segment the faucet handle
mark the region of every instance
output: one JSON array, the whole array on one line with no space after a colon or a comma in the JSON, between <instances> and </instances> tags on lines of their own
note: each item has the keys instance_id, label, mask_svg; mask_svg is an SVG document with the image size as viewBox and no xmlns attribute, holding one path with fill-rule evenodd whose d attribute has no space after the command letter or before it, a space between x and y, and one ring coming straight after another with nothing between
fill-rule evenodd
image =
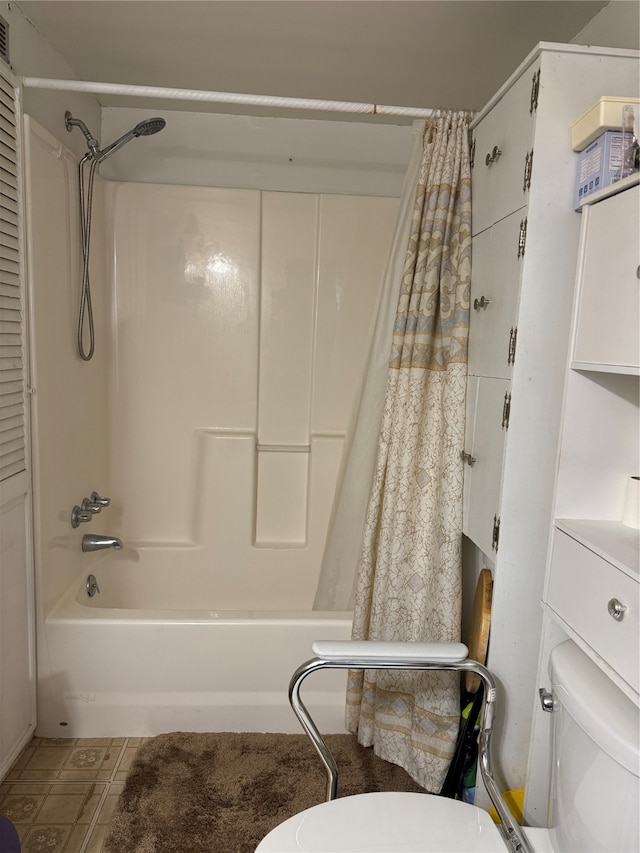
<instances>
[{"instance_id":1,"label":"faucet handle","mask_svg":"<svg viewBox=\"0 0 640 853\"><path fill-rule=\"evenodd\" d=\"M80 523L90 522L93 516L91 512L81 509L81 506L75 505L72 510L71 515L71 525L74 529L78 527Z\"/></svg>"},{"instance_id":2,"label":"faucet handle","mask_svg":"<svg viewBox=\"0 0 640 853\"><path fill-rule=\"evenodd\" d=\"M90 498L91 502L100 506L101 507L106 507L110 505L111 499L100 495L95 491L93 491Z\"/></svg>"},{"instance_id":3,"label":"faucet handle","mask_svg":"<svg viewBox=\"0 0 640 853\"><path fill-rule=\"evenodd\" d=\"M100 512L102 508L102 505L89 499L85 497L82 501L81 506L81 511L88 512L92 514L96 514Z\"/></svg>"}]
</instances>

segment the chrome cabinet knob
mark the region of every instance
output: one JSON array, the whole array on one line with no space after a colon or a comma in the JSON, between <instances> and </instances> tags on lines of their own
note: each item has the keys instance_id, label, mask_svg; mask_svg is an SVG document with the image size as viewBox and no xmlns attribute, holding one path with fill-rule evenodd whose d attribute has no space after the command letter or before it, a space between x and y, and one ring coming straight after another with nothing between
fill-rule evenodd
<instances>
[{"instance_id":1,"label":"chrome cabinet knob","mask_svg":"<svg viewBox=\"0 0 640 853\"><path fill-rule=\"evenodd\" d=\"M485 308L490 304L491 300L487 299L483 294L479 299L474 299L473 306L475 310L479 310Z\"/></svg>"},{"instance_id":2,"label":"chrome cabinet knob","mask_svg":"<svg viewBox=\"0 0 640 853\"><path fill-rule=\"evenodd\" d=\"M461 456L462 460L471 467L475 464L477 460L469 453L462 451Z\"/></svg>"},{"instance_id":3,"label":"chrome cabinet knob","mask_svg":"<svg viewBox=\"0 0 640 853\"><path fill-rule=\"evenodd\" d=\"M492 151L486 155L485 162L487 166L490 166L501 156L502 152L497 146L494 146Z\"/></svg>"},{"instance_id":4,"label":"chrome cabinet knob","mask_svg":"<svg viewBox=\"0 0 640 853\"><path fill-rule=\"evenodd\" d=\"M627 610L627 607L620 602L617 598L612 598L608 603L608 612L612 618L618 621L622 621Z\"/></svg>"}]
</instances>

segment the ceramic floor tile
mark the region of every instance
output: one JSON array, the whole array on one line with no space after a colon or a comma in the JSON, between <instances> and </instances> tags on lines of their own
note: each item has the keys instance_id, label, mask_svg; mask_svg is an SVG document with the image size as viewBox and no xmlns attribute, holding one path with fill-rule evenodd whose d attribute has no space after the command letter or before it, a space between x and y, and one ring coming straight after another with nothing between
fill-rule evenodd
<instances>
[{"instance_id":1,"label":"ceramic floor tile","mask_svg":"<svg viewBox=\"0 0 640 853\"><path fill-rule=\"evenodd\" d=\"M35 752L35 747L29 745L23 750L17 759L12 766L12 770L18 770L23 768L28 762Z\"/></svg>"},{"instance_id":2,"label":"ceramic floor tile","mask_svg":"<svg viewBox=\"0 0 640 853\"><path fill-rule=\"evenodd\" d=\"M112 784L109 789L109 791L99 811L97 818L97 825L107 825L111 819L119 797L121 789L116 789L116 784Z\"/></svg>"},{"instance_id":3,"label":"ceramic floor tile","mask_svg":"<svg viewBox=\"0 0 640 853\"><path fill-rule=\"evenodd\" d=\"M71 754L71 747L54 747L42 746L37 747L25 766L24 772L60 770L65 764Z\"/></svg>"},{"instance_id":4,"label":"ceramic floor tile","mask_svg":"<svg viewBox=\"0 0 640 853\"><path fill-rule=\"evenodd\" d=\"M139 746L149 738L121 738L68 739L60 738L34 738L23 751L0 786L0 811L12 820L20 836L23 853L101 853L105 835L131 764Z\"/></svg>"},{"instance_id":5,"label":"ceramic floor tile","mask_svg":"<svg viewBox=\"0 0 640 853\"><path fill-rule=\"evenodd\" d=\"M33 823L40 824L67 824L74 825L81 813L85 800L85 796L81 794L74 795L53 793L47 796L38 813Z\"/></svg>"},{"instance_id":6,"label":"ceramic floor tile","mask_svg":"<svg viewBox=\"0 0 640 853\"><path fill-rule=\"evenodd\" d=\"M50 789L50 783L44 782L37 782L33 783L25 782L7 783L7 793L19 793L23 794L27 793L32 794L47 794Z\"/></svg>"},{"instance_id":7,"label":"ceramic floor tile","mask_svg":"<svg viewBox=\"0 0 640 853\"><path fill-rule=\"evenodd\" d=\"M98 824L93 830L90 836L88 845L85 849L84 853L102 853L103 844L106 834L107 826Z\"/></svg>"},{"instance_id":8,"label":"ceramic floor tile","mask_svg":"<svg viewBox=\"0 0 640 853\"><path fill-rule=\"evenodd\" d=\"M96 790L92 794L88 794L85 798L81 812L77 820L79 824L85 825L90 823L96 814L98 808L99 808L102 796L102 790ZM98 785L92 787L104 789L107 786L96 786Z\"/></svg>"},{"instance_id":9,"label":"ceramic floor tile","mask_svg":"<svg viewBox=\"0 0 640 853\"><path fill-rule=\"evenodd\" d=\"M45 793L38 794L22 793L12 793L5 796L0 802L0 808L5 816L16 825L30 825L36 816L45 801L46 797Z\"/></svg>"},{"instance_id":10,"label":"ceramic floor tile","mask_svg":"<svg viewBox=\"0 0 640 853\"><path fill-rule=\"evenodd\" d=\"M59 825L47 825L41 826L33 827L26 833L22 842L22 849L23 853L63 853L67 841L71 834L72 827Z\"/></svg>"},{"instance_id":11,"label":"ceramic floor tile","mask_svg":"<svg viewBox=\"0 0 640 853\"><path fill-rule=\"evenodd\" d=\"M89 827L77 825L72 829L63 853L81 853L87 836L88 828Z\"/></svg>"},{"instance_id":12,"label":"ceramic floor tile","mask_svg":"<svg viewBox=\"0 0 640 853\"><path fill-rule=\"evenodd\" d=\"M124 754L123 754L117 769L114 779L118 781L124 781L129 771L138 749L138 746L131 747L127 745L124 750Z\"/></svg>"}]
</instances>

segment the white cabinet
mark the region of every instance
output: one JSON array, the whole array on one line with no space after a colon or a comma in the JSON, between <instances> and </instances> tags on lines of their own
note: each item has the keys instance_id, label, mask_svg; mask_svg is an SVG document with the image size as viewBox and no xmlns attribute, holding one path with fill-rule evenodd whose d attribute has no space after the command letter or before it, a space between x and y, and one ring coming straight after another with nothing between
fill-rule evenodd
<instances>
[{"instance_id":1,"label":"white cabinet","mask_svg":"<svg viewBox=\"0 0 640 853\"><path fill-rule=\"evenodd\" d=\"M638 316L640 305L640 187L636 186L595 204L588 205L583 213L585 220L583 251L581 259L581 295L572 366L599 370L638 373L640 361L640 343L638 331Z\"/></svg>"},{"instance_id":2,"label":"white cabinet","mask_svg":"<svg viewBox=\"0 0 640 853\"><path fill-rule=\"evenodd\" d=\"M582 228L577 267L573 333L566 382L557 478L550 529L551 545L543 596L545 623L540 655L538 687L548 686L547 662L553 646L569 636L636 705L640 702L640 585L640 531L622 523L628 478L640 472L639 444L640 420L637 343L639 322L636 272L638 264L638 177L633 188L616 185L589 199L582 213ZM545 821L549 780L548 719L534 699L534 724L531 742L531 760L527 781L526 818L534 822Z\"/></svg>"},{"instance_id":3,"label":"white cabinet","mask_svg":"<svg viewBox=\"0 0 640 853\"><path fill-rule=\"evenodd\" d=\"M544 596L547 613L598 663L626 694L637 702L640 698L638 605L640 601L640 531L622 523L628 479L640 473L638 441L640 426L638 399L639 325L638 302L639 226L640 185L621 190L615 185L584 208L577 276L575 320L572 355L568 375L556 497L554 542Z\"/></svg>"},{"instance_id":4,"label":"white cabinet","mask_svg":"<svg viewBox=\"0 0 640 853\"><path fill-rule=\"evenodd\" d=\"M473 573L479 563L493 569L492 621L488 663L498 680L504 701L496 742L507 788L525 786L533 712L532 701L538 681L538 654L543 616L541 602L554 518L554 499L581 217L573 208L576 156L570 145L570 124L601 96L620 92L629 97L638 95L638 52L545 43L536 48L479 115L473 125L472 215L473 251L470 324L463 530L472 544L466 572Z\"/></svg>"}]
</instances>

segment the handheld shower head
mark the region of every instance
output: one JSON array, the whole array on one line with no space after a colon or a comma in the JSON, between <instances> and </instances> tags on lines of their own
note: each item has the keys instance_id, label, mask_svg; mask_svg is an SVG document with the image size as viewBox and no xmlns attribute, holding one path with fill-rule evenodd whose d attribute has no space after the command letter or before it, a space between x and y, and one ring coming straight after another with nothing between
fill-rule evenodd
<instances>
[{"instance_id":1,"label":"handheld shower head","mask_svg":"<svg viewBox=\"0 0 640 853\"><path fill-rule=\"evenodd\" d=\"M93 136L83 121L74 118L68 110L65 114L65 128L70 132L73 127L79 127L85 137L89 149L90 155L98 164L120 148L133 138L152 135L162 130L166 124L165 119L161 117L150 118L139 123L132 129L104 149L100 149L97 139Z\"/></svg>"},{"instance_id":2,"label":"handheld shower head","mask_svg":"<svg viewBox=\"0 0 640 853\"><path fill-rule=\"evenodd\" d=\"M165 120L160 117L155 117L139 123L131 130L119 138L110 145L98 153L97 159L99 163L118 150L133 138L152 135L158 132L164 128L166 124Z\"/></svg>"},{"instance_id":3,"label":"handheld shower head","mask_svg":"<svg viewBox=\"0 0 640 853\"><path fill-rule=\"evenodd\" d=\"M152 135L160 131L165 127L166 123L165 119L161 117L154 117L139 123L133 130L135 137Z\"/></svg>"}]
</instances>

